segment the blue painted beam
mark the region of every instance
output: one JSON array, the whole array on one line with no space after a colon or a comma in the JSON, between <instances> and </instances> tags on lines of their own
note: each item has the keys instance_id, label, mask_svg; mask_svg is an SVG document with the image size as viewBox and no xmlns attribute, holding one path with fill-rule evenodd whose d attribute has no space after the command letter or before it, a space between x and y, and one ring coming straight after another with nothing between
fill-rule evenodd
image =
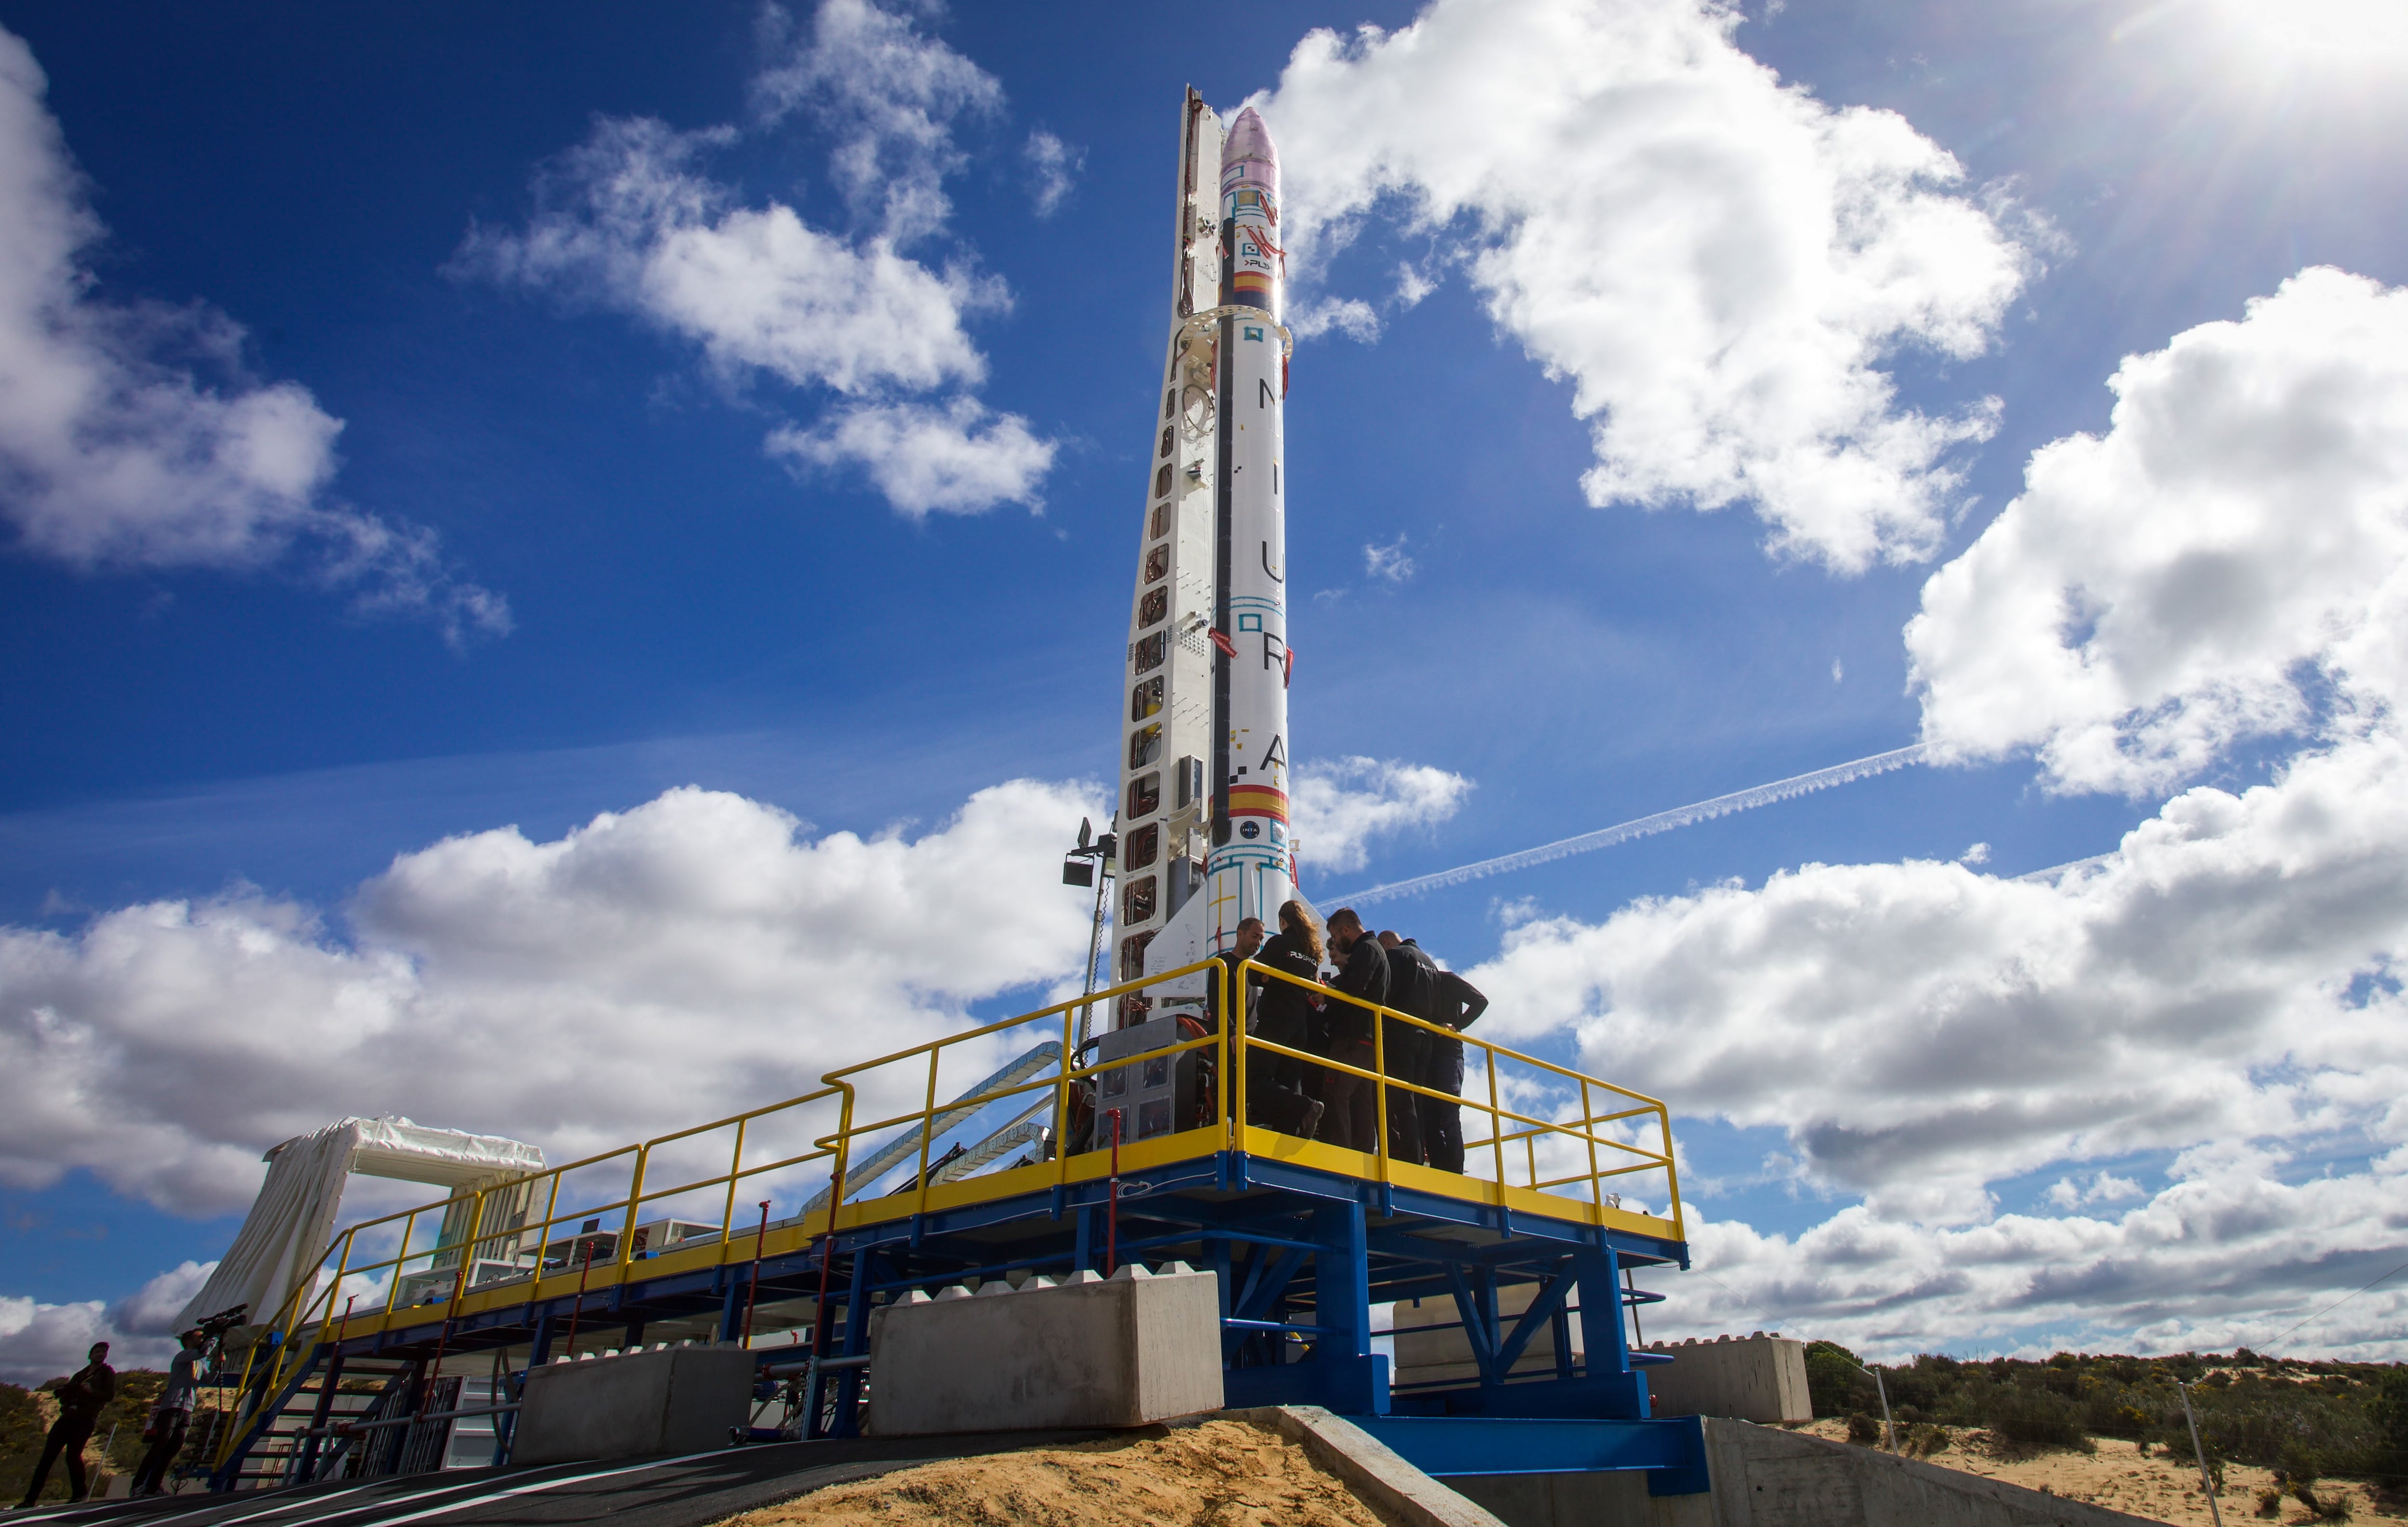
<instances>
[{"instance_id":1,"label":"blue painted beam","mask_svg":"<svg viewBox=\"0 0 2408 1527\"><path fill-rule=\"evenodd\" d=\"M1695 1417L1651 1420L1545 1420L1357 1416L1349 1419L1424 1472L1438 1477L1629 1470L1648 1470L1651 1495L1695 1494L1710 1490L1701 1420Z\"/></svg>"}]
</instances>

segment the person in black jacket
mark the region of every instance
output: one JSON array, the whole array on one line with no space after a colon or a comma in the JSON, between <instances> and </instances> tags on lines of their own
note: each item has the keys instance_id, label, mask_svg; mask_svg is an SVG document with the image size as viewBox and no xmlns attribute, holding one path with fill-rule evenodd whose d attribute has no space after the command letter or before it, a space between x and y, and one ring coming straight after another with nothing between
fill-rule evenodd
<instances>
[{"instance_id":1,"label":"person in black jacket","mask_svg":"<svg viewBox=\"0 0 2408 1527\"><path fill-rule=\"evenodd\" d=\"M1226 987L1231 1001L1242 1017L1250 1011L1253 993L1264 985L1261 976L1241 977L1240 967L1248 960L1257 958L1264 942L1264 926L1260 919L1248 917L1237 925L1231 949L1216 957L1228 972ZM1208 1020L1213 1032L1219 1033L1222 983L1216 978L1207 984Z\"/></svg>"},{"instance_id":2,"label":"person in black jacket","mask_svg":"<svg viewBox=\"0 0 2408 1527\"><path fill-rule=\"evenodd\" d=\"M100 1411L115 1397L115 1373L108 1364L108 1343L96 1343L89 1349L87 1365L66 1380L56 1394L62 1410L58 1421L51 1427L20 1508L31 1507L38 1502L52 1465L64 1456L71 1488L70 1502L85 1500L89 1482L82 1456Z\"/></svg>"},{"instance_id":3,"label":"person in black jacket","mask_svg":"<svg viewBox=\"0 0 2408 1527\"><path fill-rule=\"evenodd\" d=\"M1377 935L1389 962L1389 1008L1427 1020L1433 1016L1439 971L1434 961L1411 941L1402 939L1391 930ZM1385 1075L1397 1080L1422 1086L1427 1045L1432 1036L1426 1030L1396 1019L1383 1020L1383 1060ZM1393 1082L1386 1090L1389 1149L1392 1158L1419 1163L1425 1161L1424 1127L1418 1114L1421 1100L1416 1093Z\"/></svg>"},{"instance_id":4,"label":"person in black jacket","mask_svg":"<svg viewBox=\"0 0 2408 1527\"><path fill-rule=\"evenodd\" d=\"M1328 918L1329 946L1340 967L1328 983L1332 990L1370 1005L1384 1006L1388 997L1389 965L1384 949L1363 927L1357 913L1343 907ZM1323 1092L1326 1109L1320 1136L1326 1141L1367 1153L1377 1151L1379 1130L1374 1084L1367 1078L1332 1069L1324 1073ZM1354 1003L1330 1002L1326 1014L1326 1055L1333 1061L1368 1073L1375 1069L1370 1012Z\"/></svg>"},{"instance_id":5,"label":"person in black jacket","mask_svg":"<svg viewBox=\"0 0 2408 1527\"><path fill-rule=\"evenodd\" d=\"M1465 1149L1462 1133L1460 1104L1423 1096L1419 1099L1426 1163L1459 1175L1464 1169ZM1458 974L1441 969L1439 973L1432 1020L1457 1033L1468 1027L1484 1013L1489 1000ZM1459 1097L1465 1075L1463 1041L1431 1035L1423 1060L1422 1086Z\"/></svg>"},{"instance_id":6,"label":"person in black jacket","mask_svg":"<svg viewBox=\"0 0 2408 1527\"><path fill-rule=\"evenodd\" d=\"M1295 978L1294 982L1259 976L1254 1036L1295 1050L1310 1050L1315 997L1323 949L1321 935L1303 902L1290 900L1279 909L1281 931L1254 955L1257 963ZM1313 1138L1326 1107L1314 1093L1319 1069L1297 1058L1266 1050L1249 1050L1246 1071L1249 1121L1308 1139Z\"/></svg>"}]
</instances>

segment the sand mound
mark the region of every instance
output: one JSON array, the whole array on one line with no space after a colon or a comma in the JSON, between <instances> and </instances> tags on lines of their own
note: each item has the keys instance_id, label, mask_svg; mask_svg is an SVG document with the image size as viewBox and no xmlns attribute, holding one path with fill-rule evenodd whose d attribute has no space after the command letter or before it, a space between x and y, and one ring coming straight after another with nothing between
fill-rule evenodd
<instances>
[{"instance_id":1,"label":"sand mound","mask_svg":"<svg viewBox=\"0 0 2408 1527\"><path fill-rule=\"evenodd\" d=\"M840 1527L875 1523L882 1527L1383 1527L1383 1520L1300 1449L1273 1431L1222 1419L1173 1431L1148 1429L1124 1439L928 1463L731 1518L723 1527Z\"/></svg>"}]
</instances>

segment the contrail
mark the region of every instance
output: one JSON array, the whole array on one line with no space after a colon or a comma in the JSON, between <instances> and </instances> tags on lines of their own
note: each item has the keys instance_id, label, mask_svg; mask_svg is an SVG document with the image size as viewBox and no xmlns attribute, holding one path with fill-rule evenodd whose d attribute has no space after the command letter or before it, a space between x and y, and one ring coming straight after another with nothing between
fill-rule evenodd
<instances>
[{"instance_id":1,"label":"contrail","mask_svg":"<svg viewBox=\"0 0 2408 1527\"><path fill-rule=\"evenodd\" d=\"M1423 892L1532 866L1795 797L1926 762L1927 746L1917 744L1713 798L1510 854L1410 879L1382 885L1336 900L1342 904L1359 905Z\"/></svg>"}]
</instances>

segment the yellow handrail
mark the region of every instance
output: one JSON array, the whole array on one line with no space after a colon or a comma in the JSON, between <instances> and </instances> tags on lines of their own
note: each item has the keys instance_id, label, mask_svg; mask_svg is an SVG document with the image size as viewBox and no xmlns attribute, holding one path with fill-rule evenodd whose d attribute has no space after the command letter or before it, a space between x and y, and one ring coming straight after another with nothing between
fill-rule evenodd
<instances>
[{"instance_id":1,"label":"yellow handrail","mask_svg":"<svg viewBox=\"0 0 2408 1527\"><path fill-rule=\"evenodd\" d=\"M912 1208L927 1211L940 1117L964 1120L1007 1098L1052 1089L1054 1180L1068 1183L1073 1089L1130 1061L1077 1064L1073 1014L1083 1006L1118 1009L1124 999L1205 973L1224 1019L1206 1032L1148 1056L1211 1050L1216 1064L1212 1110L1225 1146L1242 1140L1250 1111L1247 1055L1254 1049L1373 1083L1377 1126L1373 1170L1382 1181L1396 1179L1385 1129L1391 1090L1485 1113L1490 1128L1465 1150L1486 1149L1495 1195L1524 1188L1541 1194L1585 1181L1592 1208L1607 1208L1606 1179L1662 1169L1675 1239L1685 1232L1667 1107L1659 1099L1254 963L1213 959L1115 985L828 1072L811 1092L353 1224L337 1234L267 1324L288 1334L314 1324L322 1341L350 1329L336 1305L345 1281L385 1274L384 1323L394 1318L407 1267L449 1253L463 1263L444 1305L446 1319L456 1316L469 1293L480 1245L535 1246L523 1296L530 1304L543 1297L546 1280L578 1272L573 1253L586 1231L569 1238L557 1271L547 1263L559 1226L620 1213L609 1274L623 1279L638 1254L635 1241L644 1205L724 1187L717 1259L723 1265L733 1254L735 1206L742 1180L827 1160L833 1187L824 1210L807 1206L794 1223L806 1239L835 1227L854 1196L884 1178L855 1179L852 1158L867 1138L899 1127L919 1129ZM1345 1004L1370 1015L1371 1065L1367 1068L1247 1034L1240 992L1271 980L1303 988L1323 1004ZM1052 1019L1060 1024L1058 1055L1045 1074L941 1103L939 1092L945 1051ZM1487 1101L1429 1088L1417 1077L1389 1075L1386 1041L1391 1021L1478 1048ZM765 1118L834 1100L835 1131L805 1135L810 1149L748 1167L743 1157ZM681 1141L733 1127L727 1170L668 1187L650 1186L655 1154ZM1550 1120L1508 1106L1500 1094L1502 1068L1511 1063L1578 1090L1577 1118ZM925 1066L915 1110L857 1123L863 1079L875 1070L917 1062ZM626 1192L563 1212L566 1177L629 1158ZM450 1216L464 1201L468 1206L466 1239L413 1251L416 1226L431 1215ZM1586 1170L1543 1177L1536 1157L1541 1142L1559 1139L1586 1158ZM1655 1151L1601 1131L1652 1115L1663 1148ZM360 1237L399 1224L399 1241L389 1258L359 1262ZM1514 1143L1524 1147L1522 1183L1509 1181L1503 1151ZM300 1344L287 1342L272 1362L271 1380L281 1377ZM539 1220L530 1212L537 1183L544 1183L548 1200ZM1630 1106L1596 1109L1598 1093ZM518 1225L484 1223L491 1206L496 1220L519 1219Z\"/></svg>"}]
</instances>

